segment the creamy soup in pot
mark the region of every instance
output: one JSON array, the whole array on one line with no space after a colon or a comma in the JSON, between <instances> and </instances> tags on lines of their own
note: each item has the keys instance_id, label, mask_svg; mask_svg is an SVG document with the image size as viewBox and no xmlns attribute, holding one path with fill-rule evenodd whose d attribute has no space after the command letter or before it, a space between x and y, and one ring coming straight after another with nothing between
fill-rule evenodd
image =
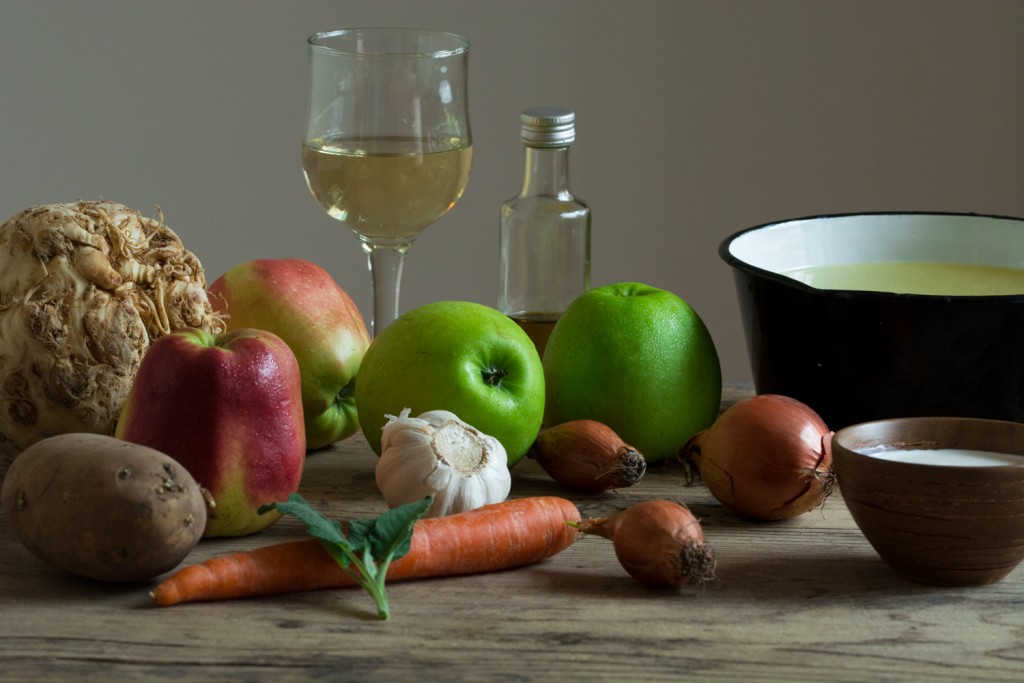
<instances>
[{"instance_id":1,"label":"creamy soup in pot","mask_svg":"<svg viewBox=\"0 0 1024 683\"><path fill-rule=\"evenodd\" d=\"M917 261L892 261L823 265L784 270L781 274L821 289L858 290L945 296L975 296L1024 294L1024 268L1019 268L970 264Z\"/></svg>"}]
</instances>

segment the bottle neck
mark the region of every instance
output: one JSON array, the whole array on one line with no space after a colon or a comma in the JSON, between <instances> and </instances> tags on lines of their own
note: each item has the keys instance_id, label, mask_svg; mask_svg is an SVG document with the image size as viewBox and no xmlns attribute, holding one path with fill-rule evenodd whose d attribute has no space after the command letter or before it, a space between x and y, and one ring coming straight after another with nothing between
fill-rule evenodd
<instances>
[{"instance_id":1,"label":"bottle neck","mask_svg":"<svg viewBox=\"0 0 1024 683\"><path fill-rule=\"evenodd\" d=\"M569 147L551 148L536 148L525 146L525 171L522 189L519 196L549 196L571 201L572 197L569 187Z\"/></svg>"}]
</instances>

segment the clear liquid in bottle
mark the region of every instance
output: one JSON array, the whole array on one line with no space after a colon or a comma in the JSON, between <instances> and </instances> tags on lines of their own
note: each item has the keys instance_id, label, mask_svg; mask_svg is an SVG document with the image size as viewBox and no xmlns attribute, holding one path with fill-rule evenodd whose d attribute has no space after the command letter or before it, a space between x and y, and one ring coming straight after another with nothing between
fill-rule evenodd
<instances>
[{"instance_id":1,"label":"clear liquid in bottle","mask_svg":"<svg viewBox=\"0 0 1024 683\"><path fill-rule=\"evenodd\" d=\"M502 204L500 213L499 246L499 285L498 308L525 329L542 355L552 329L563 311L577 297L589 288L591 215L589 207L571 193L569 186L569 149L575 138L574 113L569 110L554 108L526 109L521 116L521 138L524 144L524 178L520 194Z\"/></svg>"}]
</instances>

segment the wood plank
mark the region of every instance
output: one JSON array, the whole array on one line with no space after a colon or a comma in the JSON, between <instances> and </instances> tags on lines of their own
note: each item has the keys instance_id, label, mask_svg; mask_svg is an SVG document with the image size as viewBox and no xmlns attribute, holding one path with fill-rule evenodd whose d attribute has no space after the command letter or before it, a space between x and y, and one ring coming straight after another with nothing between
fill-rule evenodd
<instances>
[{"instance_id":1,"label":"wood plank","mask_svg":"<svg viewBox=\"0 0 1024 683\"><path fill-rule=\"evenodd\" d=\"M514 468L513 496L552 494L573 498L585 516L605 515L646 498L681 498L697 513L718 557L719 583L702 589L650 590L632 580L617 563L610 542L587 536L560 555L534 566L492 574L391 584L392 619L377 621L371 600L358 590L344 589L162 608L151 607L146 591L154 582L126 586L101 584L69 576L33 558L15 539L5 519L0 524L0 681L176 678L180 680L346 680L675 681L684 678L719 681L1018 681L1024 679L1024 573L1020 568L999 584L968 588L937 588L909 582L888 570L860 534L837 495L822 508L787 522L753 524L721 507L700 484L687 488L678 467L654 465L640 485L616 492L580 496L560 489L531 461ZM311 501L339 517L374 515L385 509L373 481L374 456L360 435L310 457L301 490ZM245 539L203 540L188 561L301 536L299 523L286 518L263 533ZM731 387L725 405L744 394Z\"/></svg>"}]
</instances>

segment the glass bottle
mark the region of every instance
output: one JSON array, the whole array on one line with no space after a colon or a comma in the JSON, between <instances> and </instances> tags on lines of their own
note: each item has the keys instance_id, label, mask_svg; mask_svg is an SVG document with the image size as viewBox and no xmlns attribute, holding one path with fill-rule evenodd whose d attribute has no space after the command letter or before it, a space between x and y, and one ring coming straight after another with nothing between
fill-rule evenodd
<instances>
[{"instance_id":1,"label":"glass bottle","mask_svg":"<svg viewBox=\"0 0 1024 683\"><path fill-rule=\"evenodd\" d=\"M575 139L574 112L568 109L544 107L525 109L521 115L521 139L524 144L524 178L520 193L503 204L500 211L498 309L518 323L528 333L541 355L556 321L569 304L590 287L590 252L591 212L586 204L572 195L569 185L569 149Z\"/></svg>"}]
</instances>

